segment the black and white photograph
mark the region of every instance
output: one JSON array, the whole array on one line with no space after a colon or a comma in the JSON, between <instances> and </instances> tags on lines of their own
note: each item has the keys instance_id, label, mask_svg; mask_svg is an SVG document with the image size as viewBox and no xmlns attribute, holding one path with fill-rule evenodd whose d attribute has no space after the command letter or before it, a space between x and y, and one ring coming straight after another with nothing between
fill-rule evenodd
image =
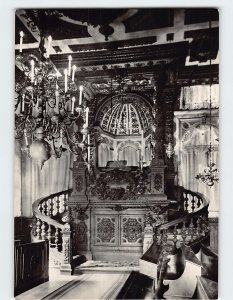
<instances>
[{"instance_id":1,"label":"black and white photograph","mask_svg":"<svg viewBox=\"0 0 233 300\"><path fill-rule=\"evenodd\" d=\"M14 113L14 251L14 295L16 300L64 299L218 299L219 202L219 108L220 104L219 87L219 10L213 7L119 8L20 8L15 11L15 20Z\"/></svg>"}]
</instances>

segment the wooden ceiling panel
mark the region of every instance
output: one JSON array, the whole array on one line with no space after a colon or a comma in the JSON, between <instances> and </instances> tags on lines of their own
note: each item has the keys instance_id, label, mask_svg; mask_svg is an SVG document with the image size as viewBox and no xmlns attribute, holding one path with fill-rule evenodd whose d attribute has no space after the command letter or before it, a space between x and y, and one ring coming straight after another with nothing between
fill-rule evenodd
<instances>
[{"instance_id":1,"label":"wooden ceiling panel","mask_svg":"<svg viewBox=\"0 0 233 300\"><path fill-rule=\"evenodd\" d=\"M15 34L15 44L19 44L20 40L20 34L19 36L20 31L23 31L24 33L23 41L25 44L30 43L38 42L37 41L33 36L31 33L24 25L16 15L15 17L15 29L16 27Z\"/></svg>"},{"instance_id":2,"label":"wooden ceiling panel","mask_svg":"<svg viewBox=\"0 0 233 300\"><path fill-rule=\"evenodd\" d=\"M174 10L172 9L153 9L149 8L147 9L142 9L138 10L138 12L128 19L123 22L126 27L126 32L131 32L148 30L166 27L169 27L173 25L174 14Z\"/></svg>"}]
</instances>

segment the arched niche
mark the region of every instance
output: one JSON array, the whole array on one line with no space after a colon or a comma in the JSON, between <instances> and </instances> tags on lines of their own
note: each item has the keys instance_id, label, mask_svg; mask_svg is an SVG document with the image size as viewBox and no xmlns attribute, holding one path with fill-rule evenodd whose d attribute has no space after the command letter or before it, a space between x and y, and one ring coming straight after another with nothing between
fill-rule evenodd
<instances>
[{"instance_id":1,"label":"arched niche","mask_svg":"<svg viewBox=\"0 0 233 300\"><path fill-rule=\"evenodd\" d=\"M97 164L100 168L106 166L108 159L115 161L125 160L127 166L148 166L152 158L151 155L151 148L150 144L151 134L152 112L152 108L149 102L143 97L139 95L131 93L127 93L122 95L115 95L104 100L100 105L97 111L95 122L98 126L98 134L102 137L98 139L101 141L98 145L98 160ZM107 139L109 143L105 143ZM103 144L107 144L104 147Z\"/></svg>"}]
</instances>

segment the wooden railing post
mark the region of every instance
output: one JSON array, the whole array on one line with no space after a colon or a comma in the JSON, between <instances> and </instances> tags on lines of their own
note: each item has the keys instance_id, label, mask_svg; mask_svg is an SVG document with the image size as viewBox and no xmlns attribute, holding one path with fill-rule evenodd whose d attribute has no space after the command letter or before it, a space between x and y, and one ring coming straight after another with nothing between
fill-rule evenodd
<instances>
[{"instance_id":1,"label":"wooden railing post","mask_svg":"<svg viewBox=\"0 0 233 300\"><path fill-rule=\"evenodd\" d=\"M68 223L66 223L62 231L62 260L60 270L61 273L66 273L72 274L72 263L71 254L72 250L71 237L71 231L70 224Z\"/></svg>"}]
</instances>

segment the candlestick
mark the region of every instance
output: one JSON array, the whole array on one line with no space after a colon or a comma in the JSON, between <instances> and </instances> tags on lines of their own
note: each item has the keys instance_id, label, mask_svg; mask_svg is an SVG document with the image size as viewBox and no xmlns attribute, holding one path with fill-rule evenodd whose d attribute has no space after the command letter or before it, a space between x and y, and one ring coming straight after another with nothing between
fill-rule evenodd
<instances>
[{"instance_id":1,"label":"candlestick","mask_svg":"<svg viewBox=\"0 0 233 300\"><path fill-rule=\"evenodd\" d=\"M35 63L33 59L32 58L30 65L31 63L31 82L33 83L34 82L35 70Z\"/></svg>"},{"instance_id":2,"label":"candlestick","mask_svg":"<svg viewBox=\"0 0 233 300\"><path fill-rule=\"evenodd\" d=\"M72 103L71 114L75 113L74 112L74 107L75 97L72 97Z\"/></svg>"},{"instance_id":3,"label":"candlestick","mask_svg":"<svg viewBox=\"0 0 233 300\"><path fill-rule=\"evenodd\" d=\"M76 65L73 65L72 70L72 81L74 82L75 73L77 68Z\"/></svg>"},{"instance_id":4,"label":"candlestick","mask_svg":"<svg viewBox=\"0 0 233 300\"><path fill-rule=\"evenodd\" d=\"M65 94L67 92L68 88L68 80L67 75L68 77L67 70L67 69L64 70L65 80Z\"/></svg>"},{"instance_id":5,"label":"candlestick","mask_svg":"<svg viewBox=\"0 0 233 300\"><path fill-rule=\"evenodd\" d=\"M50 54L50 50L52 41L52 37L50 35L48 38L47 51L47 58L49 58Z\"/></svg>"},{"instance_id":6,"label":"candlestick","mask_svg":"<svg viewBox=\"0 0 233 300\"><path fill-rule=\"evenodd\" d=\"M85 127L88 127L88 119L89 111L89 107L86 107L86 122Z\"/></svg>"},{"instance_id":7,"label":"candlestick","mask_svg":"<svg viewBox=\"0 0 233 300\"><path fill-rule=\"evenodd\" d=\"M79 106L81 106L82 102L82 97L83 87L82 84L79 88L80 93L79 94Z\"/></svg>"},{"instance_id":8,"label":"candlestick","mask_svg":"<svg viewBox=\"0 0 233 300\"><path fill-rule=\"evenodd\" d=\"M72 57L70 54L68 57L68 75L71 76L71 65Z\"/></svg>"},{"instance_id":9,"label":"candlestick","mask_svg":"<svg viewBox=\"0 0 233 300\"><path fill-rule=\"evenodd\" d=\"M22 31L20 31L19 35L20 33L20 47L19 50L21 54L22 52L22 48L23 42L24 32Z\"/></svg>"}]
</instances>

